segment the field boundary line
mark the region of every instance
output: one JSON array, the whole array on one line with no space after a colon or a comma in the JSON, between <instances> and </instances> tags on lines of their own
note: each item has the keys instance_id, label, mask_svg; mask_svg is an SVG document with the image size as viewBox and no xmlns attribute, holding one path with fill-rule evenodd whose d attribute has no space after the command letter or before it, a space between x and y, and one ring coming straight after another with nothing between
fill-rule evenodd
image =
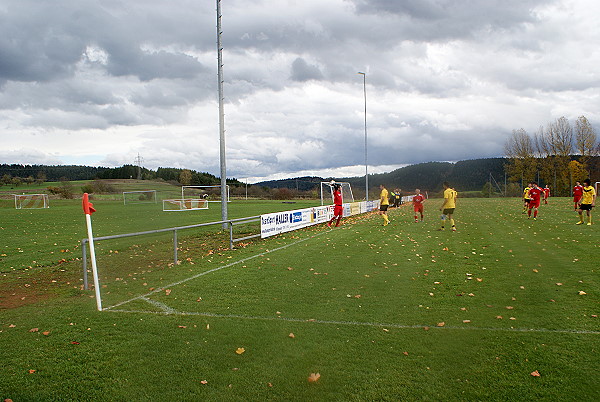
<instances>
[{"instance_id":1,"label":"field boundary line","mask_svg":"<svg viewBox=\"0 0 600 402\"><path fill-rule=\"evenodd\" d=\"M327 233L331 232L331 230L326 230L321 232L285 245L250 256L234 262L211 269L197 274L187 278L161 287L142 295L134 297L130 299L102 309L102 311L110 310L136 300L145 299L148 301L148 296L161 292L170 287L174 287L208 274L254 259L271 253L276 252L312 239Z\"/></svg>"},{"instance_id":2,"label":"field boundary line","mask_svg":"<svg viewBox=\"0 0 600 402\"><path fill-rule=\"evenodd\" d=\"M560 329L534 328L507 328L456 326L450 326L438 327L434 325L411 325L392 323L362 322L358 321L343 321L293 318L277 317L252 316L198 312L179 312L165 305L171 312L163 311L157 312L132 310L114 309L108 310L111 312L130 313L183 316L197 316L214 318L237 319L261 321L280 321L298 323L333 325L358 326L390 328L403 329L421 329L428 328L431 330L466 330L479 331L502 332L543 333L557 333L587 335L600 335L600 331Z\"/></svg>"}]
</instances>

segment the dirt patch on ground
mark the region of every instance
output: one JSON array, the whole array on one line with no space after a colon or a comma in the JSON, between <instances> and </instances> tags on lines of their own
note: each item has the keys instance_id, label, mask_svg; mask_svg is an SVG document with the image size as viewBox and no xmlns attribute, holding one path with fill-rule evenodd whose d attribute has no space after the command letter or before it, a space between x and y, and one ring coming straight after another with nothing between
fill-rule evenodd
<instances>
[{"instance_id":1,"label":"dirt patch on ground","mask_svg":"<svg viewBox=\"0 0 600 402\"><path fill-rule=\"evenodd\" d=\"M0 311L38 303L50 299L63 295L70 290L77 291L83 290L81 278L81 270L78 263L69 263L65 264L61 264L60 267L40 267L24 271L20 271L2 274L0 276Z\"/></svg>"}]
</instances>

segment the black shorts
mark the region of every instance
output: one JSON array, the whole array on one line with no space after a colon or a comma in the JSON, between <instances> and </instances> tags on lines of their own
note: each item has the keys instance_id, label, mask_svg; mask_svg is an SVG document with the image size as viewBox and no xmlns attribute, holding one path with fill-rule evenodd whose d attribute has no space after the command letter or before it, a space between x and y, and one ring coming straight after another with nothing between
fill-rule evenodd
<instances>
[{"instance_id":1,"label":"black shorts","mask_svg":"<svg viewBox=\"0 0 600 402\"><path fill-rule=\"evenodd\" d=\"M591 211L592 209L593 208L591 204L580 204L579 209L587 211Z\"/></svg>"},{"instance_id":2,"label":"black shorts","mask_svg":"<svg viewBox=\"0 0 600 402\"><path fill-rule=\"evenodd\" d=\"M454 214L455 208L449 208L447 209L443 209L442 213L445 215L449 215Z\"/></svg>"},{"instance_id":3,"label":"black shorts","mask_svg":"<svg viewBox=\"0 0 600 402\"><path fill-rule=\"evenodd\" d=\"M387 211L389 205L380 205L380 211L385 212Z\"/></svg>"}]
</instances>

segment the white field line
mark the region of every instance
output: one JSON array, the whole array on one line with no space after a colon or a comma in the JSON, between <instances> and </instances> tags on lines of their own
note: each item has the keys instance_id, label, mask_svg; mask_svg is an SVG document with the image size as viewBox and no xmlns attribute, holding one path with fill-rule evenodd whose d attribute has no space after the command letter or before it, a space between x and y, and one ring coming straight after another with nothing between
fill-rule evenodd
<instances>
[{"instance_id":1,"label":"white field line","mask_svg":"<svg viewBox=\"0 0 600 402\"><path fill-rule=\"evenodd\" d=\"M180 281L169 284L156 289L150 292L130 299L102 309L103 311L110 310L116 307L118 307L136 300L145 299L149 296L163 291L168 288L180 285L187 282L208 274L214 272L240 264L258 257L261 257L267 254L282 250L295 245L312 239L316 237L330 232L332 230L326 230L308 237L271 250L266 251L228 264L220 266L184 279Z\"/></svg>"},{"instance_id":2,"label":"white field line","mask_svg":"<svg viewBox=\"0 0 600 402\"><path fill-rule=\"evenodd\" d=\"M446 326L442 327L422 325L407 325L395 323L362 322L354 321L342 321L292 318L278 317L270 317L235 315L195 312L179 312L171 308L167 307L171 311L163 311L159 312L111 309L110 312L151 314L165 315L196 316L218 318L247 320L268 321L280 321L298 323L318 324L352 326L359 326L404 329L422 329L427 327L432 330L464 330L479 331L502 332L544 333L582 334L585 335L600 335L600 331L564 329L528 328L504 328L465 326L464 327L452 326ZM150 300L143 298L147 301L153 304Z\"/></svg>"},{"instance_id":3,"label":"white field line","mask_svg":"<svg viewBox=\"0 0 600 402\"><path fill-rule=\"evenodd\" d=\"M177 314L178 312L174 309L171 308L165 304L162 303L155 300L152 300L145 297L141 297L141 299L159 308L166 314Z\"/></svg>"}]
</instances>

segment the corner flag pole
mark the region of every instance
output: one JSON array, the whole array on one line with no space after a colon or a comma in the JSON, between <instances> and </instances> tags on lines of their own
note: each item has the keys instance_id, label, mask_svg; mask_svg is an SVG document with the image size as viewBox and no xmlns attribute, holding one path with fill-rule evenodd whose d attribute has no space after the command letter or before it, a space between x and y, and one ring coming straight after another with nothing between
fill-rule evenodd
<instances>
[{"instance_id":1,"label":"corner flag pole","mask_svg":"<svg viewBox=\"0 0 600 402\"><path fill-rule=\"evenodd\" d=\"M93 236L92 229L91 214L96 211L93 206L93 205L89 200L88 192L83 194L82 202L83 210L86 217L86 223L87 227L90 256L92 264L92 269L94 282L95 294L97 305L98 311L102 311L102 307L100 295L100 289L98 277L95 253L95 249Z\"/></svg>"}]
</instances>

